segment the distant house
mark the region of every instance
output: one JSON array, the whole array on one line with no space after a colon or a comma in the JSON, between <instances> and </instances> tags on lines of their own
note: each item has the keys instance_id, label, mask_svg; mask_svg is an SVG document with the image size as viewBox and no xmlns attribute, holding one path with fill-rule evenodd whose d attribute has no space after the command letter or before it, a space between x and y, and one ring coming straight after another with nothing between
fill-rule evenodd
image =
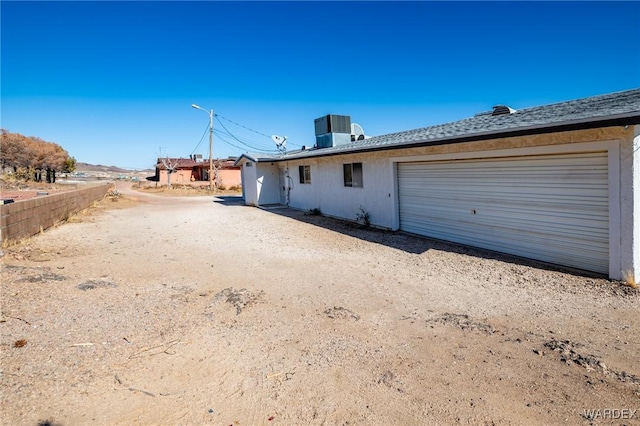
<instances>
[{"instance_id":1,"label":"distant house","mask_svg":"<svg viewBox=\"0 0 640 426\"><path fill-rule=\"evenodd\" d=\"M502 105L459 121L364 139L350 135L343 116L329 116L316 122L316 147L276 156L244 154L235 161L242 169L243 194L246 205L281 203L302 210L319 209L325 215L351 220L367 212L372 226L411 233L600 273L619 280L626 271L640 275L640 88L566 102L518 110Z\"/></svg>"},{"instance_id":2,"label":"distant house","mask_svg":"<svg viewBox=\"0 0 640 426\"><path fill-rule=\"evenodd\" d=\"M169 181L169 173L171 169L171 184L188 184L201 185L208 184L209 180L209 160L203 160L199 157L185 158L158 158L155 170L155 175L154 180L161 184L166 185ZM234 163L234 159L217 159L213 162L215 173L213 179L219 188L224 188L239 187L241 184L241 168Z\"/></svg>"}]
</instances>

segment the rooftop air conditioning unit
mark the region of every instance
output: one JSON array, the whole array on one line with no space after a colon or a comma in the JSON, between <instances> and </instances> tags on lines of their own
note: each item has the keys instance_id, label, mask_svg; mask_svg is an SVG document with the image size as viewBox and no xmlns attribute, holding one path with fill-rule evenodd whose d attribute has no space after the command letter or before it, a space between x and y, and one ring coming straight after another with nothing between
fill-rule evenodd
<instances>
[{"instance_id":1,"label":"rooftop air conditioning unit","mask_svg":"<svg viewBox=\"0 0 640 426\"><path fill-rule=\"evenodd\" d=\"M330 114L325 116L315 119L315 132L316 136L331 133L340 133L351 134L351 120L350 116Z\"/></svg>"}]
</instances>

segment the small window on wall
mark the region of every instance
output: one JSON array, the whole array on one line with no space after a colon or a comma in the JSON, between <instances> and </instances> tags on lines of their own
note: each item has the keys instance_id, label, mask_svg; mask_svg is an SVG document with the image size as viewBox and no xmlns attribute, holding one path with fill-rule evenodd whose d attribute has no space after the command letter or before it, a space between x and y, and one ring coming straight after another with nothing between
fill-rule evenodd
<instances>
[{"instance_id":1,"label":"small window on wall","mask_svg":"<svg viewBox=\"0 0 640 426\"><path fill-rule=\"evenodd\" d=\"M310 166L308 165L302 165L300 166L299 167L299 173L300 183L303 184L310 184L311 182Z\"/></svg>"},{"instance_id":2,"label":"small window on wall","mask_svg":"<svg viewBox=\"0 0 640 426\"><path fill-rule=\"evenodd\" d=\"M353 163L349 164L343 164L344 174L344 186L349 187L363 187L363 182L362 163Z\"/></svg>"}]
</instances>

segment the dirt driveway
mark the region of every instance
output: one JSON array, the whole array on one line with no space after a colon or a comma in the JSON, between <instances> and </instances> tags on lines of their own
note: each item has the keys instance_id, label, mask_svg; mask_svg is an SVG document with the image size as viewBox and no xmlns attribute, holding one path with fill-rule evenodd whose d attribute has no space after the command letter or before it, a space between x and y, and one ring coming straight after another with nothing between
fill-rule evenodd
<instances>
[{"instance_id":1,"label":"dirt driveway","mask_svg":"<svg viewBox=\"0 0 640 426\"><path fill-rule=\"evenodd\" d=\"M540 265L415 237L374 230L289 210L264 210L243 206L231 197L166 197L124 191L126 198L107 199L89 211L22 244L5 249L2 261L1 372L1 422L7 425L55 424L60 425L321 425L544 424L640 424L640 294L621 283L544 268Z\"/></svg>"}]
</instances>

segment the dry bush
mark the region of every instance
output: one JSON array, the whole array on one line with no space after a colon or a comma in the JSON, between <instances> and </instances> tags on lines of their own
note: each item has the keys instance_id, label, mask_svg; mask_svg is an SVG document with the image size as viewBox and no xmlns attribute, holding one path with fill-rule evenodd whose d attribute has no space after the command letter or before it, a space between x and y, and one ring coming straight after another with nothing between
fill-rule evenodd
<instances>
[{"instance_id":1,"label":"dry bush","mask_svg":"<svg viewBox=\"0 0 640 426\"><path fill-rule=\"evenodd\" d=\"M625 283L632 288L636 289L637 288L637 284L636 280L635 275L631 270L626 270L625 272L624 270L622 275Z\"/></svg>"}]
</instances>

